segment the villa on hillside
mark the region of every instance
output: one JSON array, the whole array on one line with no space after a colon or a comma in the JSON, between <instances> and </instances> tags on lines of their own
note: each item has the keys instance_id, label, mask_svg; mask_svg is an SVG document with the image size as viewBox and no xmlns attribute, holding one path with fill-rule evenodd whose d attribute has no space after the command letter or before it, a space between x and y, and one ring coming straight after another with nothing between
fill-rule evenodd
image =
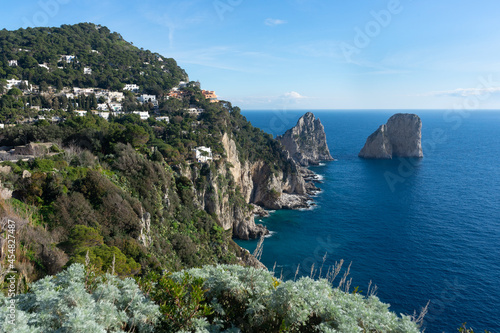
<instances>
[{"instance_id":1,"label":"villa on hillside","mask_svg":"<svg viewBox=\"0 0 500 333\"><path fill-rule=\"evenodd\" d=\"M213 160L213 156L212 153L211 148L203 146L200 146L193 149L195 152L195 158L197 162L201 163L205 163L209 161L209 160Z\"/></svg>"},{"instance_id":2,"label":"villa on hillside","mask_svg":"<svg viewBox=\"0 0 500 333\"><path fill-rule=\"evenodd\" d=\"M212 103L218 102L217 96L214 91L202 90L202 93L206 99L210 100L211 104Z\"/></svg>"},{"instance_id":3,"label":"villa on hillside","mask_svg":"<svg viewBox=\"0 0 500 333\"><path fill-rule=\"evenodd\" d=\"M145 111L134 111L131 113L139 115L141 120L147 120L149 117L149 112Z\"/></svg>"},{"instance_id":4,"label":"villa on hillside","mask_svg":"<svg viewBox=\"0 0 500 333\"><path fill-rule=\"evenodd\" d=\"M94 114L99 116L107 120L109 119L110 113L111 112L96 111L92 111L93 113Z\"/></svg>"},{"instance_id":5,"label":"villa on hillside","mask_svg":"<svg viewBox=\"0 0 500 333\"><path fill-rule=\"evenodd\" d=\"M70 63L74 61L75 61L76 57L75 55L61 55L59 61L62 62Z\"/></svg>"},{"instance_id":6,"label":"villa on hillside","mask_svg":"<svg viewBox=\"0 0 500 333\"><path fill-rule=\"evenodd\" d=\"M18 66L18 61L16 60L9 60L8 63L10 67L13 67Z\"/></svg>"},{"instance_id":7,"label":"villa on hillside","mask_svg":"<svg viewBox=\"0 0 500 333\"><path fill-rule=\"evenodd\" d=\"M194 107L196 106L190 106L190 108L186 109L185 109L188 113L197 117L206 110L203 110L205 109Z\"/></svg>"},{"instance_id":8,"label":"villa on hillside","mask_svg":"<svg viewBox=\"0 0 500 333\"><path fill-rule=\"evenodd\" d=\"M182 99L185 94L185 92L181 90L178 90L178 88L174 88L168 93L167 98L167 99L172 98Z\"/></svg>"},{"instance_id":9,"label":"villa on hillside","mask_svg":"<svg viewBox=\"0 0 500 333\"><path fill-rule=\"evenodd\" d=\"M27 80L21 80L9 79L11 80L6 80L7 82L6 89L9 90L15 87L20 88L23 83L26 88L26 90L30 90L32 89L31 86Z\"/></svg>"},{"instance_id":10,"label":"villa on hillside","mask_svg":"<svg viewBox=\"0 0 500 333\"><path fill-rule=\"evenodd\" d=\"M137 93L138 92L140 87L136 84L126 84L124 88L122 89L125 90Z\"/></svg>"},{"instance_id":11,"label":"villa on hillside","mask_svg":"<svg viewBox=\"0 0 500 333\"><path fill-rule=\"evenodd\" d=\"M151 101L151 102L155 102L156 100L156 96L154 95L143 94L136 98L141 102L144 103Z\"/></svg>"},{"instance_id":12,"label":"villa on hillside","mask_svg":"<svg viewBox=\"0 0 500 333\"><path fill-rule=\"evenodd\" d=\"M85 116L87 113L87 111L85 110L75 110L74 112L79 116Z\"/></svg>"},{"instance_id":13,"label":"villa on hillside","mask_svg":"<svg viewBox=\"0 0 500 333\"><path fill-rule=\"evenodd\" d=\"M123 106L119 103L109 103L109 105L110 111L114 111L116 112L121 111L123 110Z\"/></svg>"},{"instance_id":14,"label":"villa on hillside","mask_svg":"<svg viewBox=\"0 0 500 333\"><path fill-rule=\"evenodd\" d=\"M88 67L84 67L84 74L87 75L91 75L92 73L92 69Z\"/></svg>"},{"instance_id":15,"label":"villa on hillside","mask_svg":"<svg viewBox=\"0 0 500 333\"><path fill-rule=\"evenodd\" d=\"M169 117L167 116L159 116L155 118L158 121L164 121L168 123L169 123Z\"/></svg>"}]
</instances>

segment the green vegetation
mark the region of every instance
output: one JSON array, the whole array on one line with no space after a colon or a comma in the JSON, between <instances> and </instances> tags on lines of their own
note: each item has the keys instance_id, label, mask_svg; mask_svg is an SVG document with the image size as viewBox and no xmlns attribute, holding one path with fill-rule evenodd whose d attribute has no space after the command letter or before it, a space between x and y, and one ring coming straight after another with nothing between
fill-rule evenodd
<instances>
[{"instance_id":1,"label":"green vegetation","mask_svg":"<svg viewBox=\"0 0 500 333\"><path fill-rule=\"evenodd\" d=\"M17 304L15 325L8 320L10 301L0 293L0 327L2 332L34 333L49 332L70 332L77 333L100 332L132 332L143 333L152 332L159 318L158 306L145 297L133 279L121 279L109 274L103 275L93 279L83 265L72 265L66 270L54 277L48 276L37 282L33 283L29 292L17 296Z\"/></svg>"},{"instance_id":2,"label":"green vegetation","mask_svg":"<svg viewBox=\"0 0 500 333\"><path fill-rule=\"evenodd\" d=\"M153 274L139 280L138 284L129 278L122 279L110 274L94 276L91 266L76 264L54 277L47 277L33 284L28 293L17 296L17 323L15 327L7 321L9 300L0 294L0 326L4 331L35 332L63 331L70 332L275 332L419 332L419 325L409 316L399 317L388 311L388 305L380 302L376 296L363 296L359 293L351 293L332 287L330 281L305 278L295 281L282 281L274 278L272 273L252 268L231 265L209 266L161 276Z\"/></svg>"},{"instance_id":3,"label":"green vegetation","mask_svg":"<svg viewBox=\"0 0 500 333\"><path fill-rule=\"evenodd\" d=\"M178 67L174 59L163 57L156 53L140 49L127 42L117 33L112 33L108 28L89 23L83 23L75 25L64 25L58 28L30 28L13 31L0 30L0 77L9 79L14 77L41 86L42 92L47 85L51 85L59 89L63 87L96 87L114 90L121 90L126 83L138 84L144 92L157 95L171 88L188 75ZM73 61L67 62L60 55L71 55L76 57ZM18 60L18 66L9 67L9 60ZM93 69L91 75L84 74L84 67ZM43 64L48 66L50 70L38 65Z\"/></svg>"}]
</instances>

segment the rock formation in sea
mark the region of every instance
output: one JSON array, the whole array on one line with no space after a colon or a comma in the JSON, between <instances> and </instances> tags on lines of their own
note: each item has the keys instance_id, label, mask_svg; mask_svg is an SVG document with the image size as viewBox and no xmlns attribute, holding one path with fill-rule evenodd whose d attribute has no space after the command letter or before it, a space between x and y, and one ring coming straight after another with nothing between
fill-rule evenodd
<instances>
[{"instance_id":1,"label":"rock formation in sea","mask_svg":"<svg viewBox=\"0 0 500 333\"><path fill-rule=\"evenodd\" d=\"M287 131L282 135L277 137L276 139L281 142L292 158L301 166L316 165L321 161L331 161L333 158L330 153L327 143L323 125L319 119L316 119L313 113L308 112L300 118L295 126Z\"/></svg>"},{"instance_id":2,"label":"rock formation in sea","mask_svg":"<svg viewBox=\"0 0 500 333\"><path fill-rule=\"evenodd\" d=\"M419 158L423 157L421 142L421 134L422 122L418 115L414 114L405 114L399 113L390 117L386 124L382 125L373 133L368 137L364 146L361 150L358 156L363 158L378 159L391 159L394 157L412 157Z\"/></svg>"}]
</instances>

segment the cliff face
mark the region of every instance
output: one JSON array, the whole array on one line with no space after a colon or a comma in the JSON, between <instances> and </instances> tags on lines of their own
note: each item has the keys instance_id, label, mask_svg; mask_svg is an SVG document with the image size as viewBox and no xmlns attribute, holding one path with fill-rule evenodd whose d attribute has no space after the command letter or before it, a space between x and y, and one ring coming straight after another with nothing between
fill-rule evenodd
<instances>
[{"instance_id":1,"label":"cliff face","mask_svg":"<svg viewBox=\"0 0 500 333\"><path fill-rule=\"evenodd\" d=\"M222 141L227 157L227 159L231 166L230 171L246 202L256 204L265 208L274 209L291 208L299 208L283 198L289 196L307 197L307 189L306 182L295 164L291 172L285 173L282 169L277 172L272 172L269 165L260 160L252 163L247 160L243 163L240 162L234 140L229 138L228 134L224 134Z\"/></svg>"},{"instance_id":2,"label":"cliff face","mask_svg":"<svg viewBox=\"0 0 500 333\"><path fill-rule=\"evenodd\" d=\"M368 137L364 146L361 150L358 156L363 158L382 159L391 159L394 157L414 157L419 158L423 157L421 142L421 133L422 123L419 117L414 114L395 114L389 118L387 124L381 126L372 134Z\"/></svg>"},{"instance_id":3,"label":"cliff face","mask_svg":"<svg viewBox=\"0 0 500 333\"><path fill-rule=\"evenodd\" d=\"M314 165L323 160L329 161L333 159L330 153L327 143L324 128L319 119L315 119L315 116L310 112L308 112L299 119L295 127L291 128L282 135L275 138L280 141L293 159L302 166Z\"/></svg>"},{"instance_id":4,"label":"cliff face","mask_svg":"<svg viewBox=\"0 0 500 333\"><path fill-rule=\"evenodd\" d=\"M196 189L197 196L200 207L212 214L217 214L220 222L225 230L232 230L233 236L242 239L257 238L269 232L263 225L256 225L254 221L255 206L249 204L254 204L269 209L298 208L307 206L309 188L300 171L295 167L292 172L286 173L284 171L272 172L270 166L261 160L240 162L235 141L225 133L222 138L222 143L226 153L226 161L215 163L211 167L207 166L192 171L184 170L182 174L193 180L198 179L201 175L206 178L207 185Z\"/></svg>"}]
</instances>

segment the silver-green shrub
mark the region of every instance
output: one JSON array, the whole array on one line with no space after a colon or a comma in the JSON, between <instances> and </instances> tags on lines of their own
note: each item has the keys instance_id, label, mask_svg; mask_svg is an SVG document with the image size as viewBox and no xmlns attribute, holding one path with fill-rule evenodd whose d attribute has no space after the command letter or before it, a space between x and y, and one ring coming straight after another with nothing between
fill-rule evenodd
<instances>
[{"instance_id":1,"label":"silver-green shrub","mask_svg":"<svg viewBox=\"0 0 500 333\"><path fill-rule=\"evenodd\" d=\"M16 322L14 326L6 319L9 312L8 305L8 299L0 292L0 332L36 333L63 332L71 333L130 332L144 333L153 332L159 316L158 306L146 298L133 279L128 278L122 279L108 274L99 278L95 289L91 294L87 290L85 284L85 267L80 264L73 264L67 269L54 277L48 276L32 284L29 292L16 296Z\"/></svg>"},{"instance_id":2,"label":"silver-green shrub","mask_svg":"<svg viewBox=\"0 0 500 333\"><path fill-rule=\"evenodd\" d=\"M208 266L198 269L186 270L192 277L200 277L205 280L206 298L215 312L208 320L199 321L192 329L201 332L358 332L420 332L418 325L408 316L399 317L388 310L388 305L383 303L375 296L366 297L357 293L352 294L332 287L328 281L323 279L317 280L302 278L297 281L279 281L269 272L246 267L223 265L219 266ZM172 279L181 279L184 273L174 273Z\"/></svg>"}]
</instances>

